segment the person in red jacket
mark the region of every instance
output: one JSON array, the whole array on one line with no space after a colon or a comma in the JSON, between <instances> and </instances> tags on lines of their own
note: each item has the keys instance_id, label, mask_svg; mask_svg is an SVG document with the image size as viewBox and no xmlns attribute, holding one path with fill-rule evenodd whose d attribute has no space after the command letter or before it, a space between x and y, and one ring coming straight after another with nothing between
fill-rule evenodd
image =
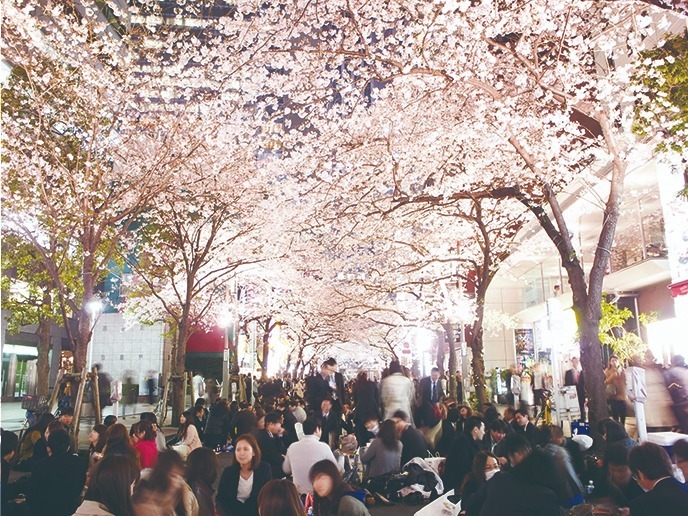
<instances>
[{"instance_id":1,"label":"person in red jacket","mask_svg":"<svg viewBox=\"0 0 688 516\"><path fill-rule=\"evenodd\" d=\"M140 465L142 469L151 468L157 463L158 451L155 439L156 439L156 433L151 422L147 420L141 420L139 424L137 433L138 441L134 448L139 454Z\"/></svg>"}]
</instances>

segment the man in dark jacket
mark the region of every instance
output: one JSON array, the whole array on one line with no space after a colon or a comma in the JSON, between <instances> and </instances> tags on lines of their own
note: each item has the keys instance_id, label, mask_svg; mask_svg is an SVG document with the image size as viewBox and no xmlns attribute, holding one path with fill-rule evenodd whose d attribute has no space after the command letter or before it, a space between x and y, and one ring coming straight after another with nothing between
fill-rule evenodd
<instances>
[{"instance_id":1,"label":"man in dark jacket","mask_svg":"<svg viewBox=\"0 0 688 516\"><path fill-rule=\"evenodd\" d=\"M331 396L332 397L335 410L341 413L343 404L348 404L348 394L345 387L344 378L342 374L338 372L338 366L336 360L333 358L329 358L325 363L327 366L329 373L329 383L332 391Z\"/></svg>"},{"instance_id":2,"label":"man in dark jacket","mask_svg":"<svg viewBox=\"0 0 688 516\"><path fill-rule=\"evenodd\" d=\"M336 449L338 442L338 438L340 434L340 414L336 411L334 409L332 400L328 398L323 400L321 403L321 410L316 413L316 417L321 421L322 427L321 442L327 443L332 450Z\"/></svg>"},{"instance_id":3,"label":"man in dark jacket","mask_svg":"<svg viewBox=\"0 0 688 516\"><path fill-rule=\"evenodd\" d=\"M331 398L332 392L329 382L329 369L327 364L323 362L320 373L309 377L306 380L306 390L305 395L308 402L308 407L311 412L317 412L320 408L322 401L327 398Z\"/></svg>"},{"instance_id":4,"label":"man in dark jacket","mask_svg":"<svg viewBox=\"0 0 688 516\"><path fill-rule=\"evenodd\" d=\"M467 473L471 472L473 459L477 453L483 450L483 439L485 436L485 426L483 421L480 417L474 416L470 416L464 424L464 432L456 437L451 446L446 458L443 480L447 489L454 489L456 493L460 492L460 488Z\"/></svg>"},{"instance_id":5,"label":"man in dark jacket","mask_svg":"<svg viewBox=\"0 0 688 516\"><path fill-rule=\"evenodd\" d=\"M32 514L41 515L67 516L72 515L80 504L80 498L86 479L86 462L79 457L68 452L70 444L69 434L64 430L57 430L49 434L48 445L49 457L35 464L28 485L27 501Z\"/></svg>"},{"instance_id":6,"label":"man in dark jacket","mask_svg":"<svg viewBox=\"0 0 688 516\"><path fill-rule=\"evenodd\" d=\"M417 457L423 458L427 457L427 442L421 432L410 424L409 415L402 410L398 410L392 415L391 419L396 423L400 436L400 440L402 444L401 468L410 460Z\"/></svg>"},{"instance_id":7,"label":"man in dark jacket","mask_svg":"<svg viewBox=\"0 0 688 516\"><path fill-rule=\"evenodd\" d=\"M483 440L483 445L485 450L494 454L498 459L500 466L505 465L507 461L506 454L504 450L504 440L508 432L507 424L502 419L497 419L490 422L488 430Z\"/></svg>"},{"instance_id":8,"label":"man in dark jacket","mask_svg":"<svg viewBox=\"0 0 688 516\"><path fill-rule=\"evenodd\" d=\"M688 492L685 484L681 484L672 477L672 465L667 453L661 446L648 442L644 443L632 449L629 456L629 466L638 484L645 492L629 502L630 516L645 516L663 515L684 516L688 515Z\"/></svg>"},{"instance_id":9,"label":"man in dark jacket","mask_svg":"<svg viewBox=\"0 0 688 516\"><path fill-rule=\"evenodd\" d=\"M563 494L563 480L558 473L553 457L541 450L532 450L530 445L523 435L511 434L505 438L505 450L513 467L511 470L499 473L484 485L486 496L485 501L480 512L480 516L489 516L501 514L507 514L511 516L557 516L565 513L560 505Z\"/></svg>"},{"instance_id":10,"label":"man in dark jacket","mask_svg":"<svg viewBox=\"0 0 688 516\"><path fill-rule=\"evenodd\" d=\"M378 385L374 382L369 380L366 372L361 372L358 376L355 385L353 394L355 403L354 416L356 435L357 440L360 446L363 446L371 439L370 434L365 427L365 423L374 418L379 420L380 414L380 391Z\"/></svg>"},{"instance_id":11,"label":"man in dark jacket","mask_svg":"<svg viewBox=\"0 0 688 516\"><path fill-rule=\"evenodd\" d=\"M529 415L527 409L519 408L515 413L514 419L511 423L511 426L515 434L520 435L526 438L532 448L536 447L539 442L538 431L536 427L529 420Z\"/></svg>"},{"instance_id":12,"label":"man in dark jacket","mask_svg":"<svg viewBox=\"0 0 688 516\"><path fill-rule=\"evenodd\" d=\"M278 412L270 412L265 417L265 426L263 430L258 430L255 434L262 456L262 460L271 466L272 474L274 478L284 478L284 473L282 467L284 460L284 455L285 451L280 436L282 432L282 415Z\"/></svg>"}]
</instances>

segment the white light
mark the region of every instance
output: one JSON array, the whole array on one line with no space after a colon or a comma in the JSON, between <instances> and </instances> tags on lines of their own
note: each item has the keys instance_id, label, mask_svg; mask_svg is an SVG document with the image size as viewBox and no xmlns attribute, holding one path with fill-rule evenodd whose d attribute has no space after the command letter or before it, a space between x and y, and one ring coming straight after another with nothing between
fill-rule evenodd
<instances>
[{"instance_id":1,"label":"white light","mask_svg":"<svg viewBox=\"0 0 688 516\"><path fill-rule=\"evenodd\" d=\"M233 321L232 315L231 313L227 311L228 312L223 312L218 315L217 322L218 326L222 328L228 328L232 325Z\"/></svg>"},{"instance_id":2,"label":"white light","mask_svg":"<svg viewBox=\"0 0 688 516\"><path fill-rule=\"evenodd\" d=\"M93 299L87 303L86 304L86 309L90 314L94 315L98 314L102 311L104 307L102 301L98 299Z\"/></svg>"}]
</instances>

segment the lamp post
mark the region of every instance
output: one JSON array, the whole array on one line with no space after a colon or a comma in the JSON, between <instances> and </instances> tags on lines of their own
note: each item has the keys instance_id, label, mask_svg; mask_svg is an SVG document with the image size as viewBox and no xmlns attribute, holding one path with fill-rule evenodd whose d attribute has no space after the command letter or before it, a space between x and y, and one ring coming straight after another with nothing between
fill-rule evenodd
<instances>
[{"instance_id":1,"label":"lamp post","mask_svg":"<svg viewBox=\"0 0 688 516\"><path fill-rule=\"evenodd\" d=\"M224 347L223 352L222 375L222 380L221 397L226 399L228 395L229 383L229 328L232 323L232 316L228 310L220 315L217 322L219 326L224 329Z\"/></svg>"}]
</instances>

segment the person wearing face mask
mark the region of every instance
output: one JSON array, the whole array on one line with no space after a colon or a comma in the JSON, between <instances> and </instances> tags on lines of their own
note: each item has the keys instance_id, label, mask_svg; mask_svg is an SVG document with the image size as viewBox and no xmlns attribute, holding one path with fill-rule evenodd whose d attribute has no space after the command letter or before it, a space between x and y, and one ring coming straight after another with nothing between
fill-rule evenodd
<instances>
[{"instance_id":1,"label":"person wearing face mask","mask_svg":"<svg viewBox=\"0 0 688 516\"><path fill-rule=\"evenodd\" d=\"M631 516L653 516L658 515L683 516L688 515L688 492L685 485L674 479L672 475L672 465L667 453L661 446L648 442L644 443L632 449L629 456L629 466L638 484L645 493L630 501L629 506Z\"/></svg>"},{"instance_id":2,"label":"person wearing face mask","mask_svg":"<svg viewBox=\"0 0 688 516\"><path fill-rule=\"evenodd\" d=\"M261 451L255 438L250 433L237 438L234 452L235 456L235 462L223 471L217 490L216 505L227 515L258 516L258 495L265 484L272 480L272 472L269 464L261 461Z\"/></svg>"},{"instance_id":3,"label":"person wearing face mask","mask_svg":"<svg viewBox=\"0 0 688 516\"><path fill-rule=\"evenodd\" d=\"M481 451L476 454L473 460L471 471L465 477L461 487L461 514L467 516L473 516L478 515L485 500L485 490L481 488L496 475L500 470L499 464L495 455L486 451Z\"/></svg>"},{"instance_id":4,"label":"person wearing face mask","mask_svg":"<svg viewBox=\"0 0 688 516\"><path fill-rule=\"evenodd\" d=\"M454 488L456 493L460 492L460 488L465 477L471 470L474 457L481 451L483 451L483 439L485 435L485 426L483 421L480 417L474 416L470 416L466 421L464 425L464 432L456 437L446 458L444 475L442 479L445 485L446 489Z\"/></svg>"}]
</instances>

